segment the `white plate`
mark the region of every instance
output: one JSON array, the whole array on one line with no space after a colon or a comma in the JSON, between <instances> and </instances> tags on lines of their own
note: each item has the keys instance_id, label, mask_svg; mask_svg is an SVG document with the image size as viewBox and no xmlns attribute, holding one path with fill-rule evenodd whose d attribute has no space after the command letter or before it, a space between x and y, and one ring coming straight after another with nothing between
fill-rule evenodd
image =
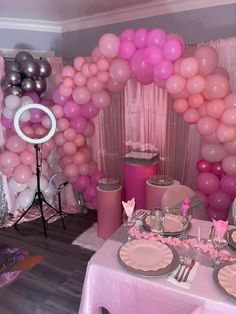
<instances>
[{"instance_id":1,"label":"white plate","mask_svg":"<svg viewBox=\"0 0 236 314\"><path fill-rule=\"evenodd\" d=\"M236 264L228 264L230 265L225 265L219 268L215 277L217 284L221 290L222 290L235 301L236 301Z\"/></svg>"},{"instance_id":2,"label":"white plate","mask_svg":"<svg viewBox=\"0 0 236 314\"><path fill-rule=\"evenodd\" d=\"M168 266L172 262L173 258L173 254L171 249L166 245L160 242L149 240L141 239L139 240L135 240L128 242L121 247L119 254L121 261L129 267L133 269L142 271L146 272L151 271L156 271L164 268Z\"/></svg>"}]
</instances>

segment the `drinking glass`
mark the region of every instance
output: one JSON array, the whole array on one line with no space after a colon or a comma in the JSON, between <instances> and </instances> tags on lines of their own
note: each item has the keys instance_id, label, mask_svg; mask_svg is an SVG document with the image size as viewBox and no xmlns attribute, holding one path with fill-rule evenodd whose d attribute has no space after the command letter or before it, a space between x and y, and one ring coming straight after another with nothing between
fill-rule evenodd
<instances>
[{"instance_id":1,"label":"drinking glass","mask_svg":"<svg viewBox=\"0 0 236 314\"><path fill-rule=\"evenodd\" d=\"M151 210L151 214L154 218L155 220L154 229L155 233L160 234L158 235L163 235L164 231L164 219L165 215L164 211L159 208L153 208L155 209Z\"/></svg>"},{"instance_id":2,"label":"drinking glass","mask_svg":"<svg viewBox=\"0 0 236 314\"><path fill-rule=\"evenodd\" d=\"M135 222L135 218L134 220L132 216L130 217L129 217L124 221L123 222L124 228L125 226L126 232L125 241L131 241L133 239L130 233L130 228L134 226Z\"/></svg>"},{"instance_id":3,"label":"drinking glass","mask_svg":"<svg viewBox=\"0 0 236 314\"><path fill-rule=\"evenodd\" d=\"M190 222L191 224L192 214L192 210L190 207L187 211L187 212L185 216L180 211L179 218L180 223L181 221L182 227L182 231L180 235L180 238L183 239L187 239L188 237L187 229L188 229Z\"/></svg>"},{"instance_id":4,"label":"drinking glass","mask_svg":"<svg viewBox=\"0 0 236 314\"><path fill-rule=\"evenodd\" d=\"M211 240L216 252L216 256L214 260L213 261L213 266L215 267L219 265L220 265L220 260L219 255L220 251L228 245L228 232L226 232L224 236L222 238L218 236L218 235L215 228L214 227L212 234Z\"/></svg>"}]
</instances>

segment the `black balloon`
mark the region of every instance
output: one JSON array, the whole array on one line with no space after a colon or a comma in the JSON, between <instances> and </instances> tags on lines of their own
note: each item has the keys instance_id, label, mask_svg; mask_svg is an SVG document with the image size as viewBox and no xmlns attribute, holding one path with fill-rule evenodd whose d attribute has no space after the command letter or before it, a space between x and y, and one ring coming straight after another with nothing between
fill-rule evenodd
<instances>
[{"instance_id":1,"label":"black balloon","mask_svg":"<svg viewBox=\"0 0 236 314\"><path fill-rule=\"evenodd\" d=\"M1 86L2 90L6 90L7 88L11 86L11 84L5 79L3 79L1 83Z\"/></svg>"},{"instance_id":2,"label":"black balloon","mask_svg":"<svg viewBox=\"0 0 236 314\"><path fill-rule=\"evenodd\" d=\"M33 59L33 57L29 52L23 51L21 51L17 53L15 57L15 61L19 64L23 61L29 59Z\"/></svg>"},{"instance_id":3,"label":"black balloon","mask_svg":"<svg viewBox=\"0 0 236 314\"><path fill-rule=\"evenodd\" d=\"M51 66L48 61L44 59L41 59L39 60L38 61L40 73L39 76L45 78L49 76L50 76L51 72Z\"/></svg>"},{"instance_id":4,"label":"black balloon","mask_svg":"<svg viewBox=\"0 0 236 314\"><path fill-rule=\"evenodd\" d=\"M8 72L6 72L6 79L5 77L6 81L7 81L11 84L9 85L16 85L20 84L21 80L21 76L18 72L12 71Z\"/></svg>"},{"instance_id":5,"label":"black balloon","mask_svg":"<svg viewBox=\"0 0 236 314\"><path fill-rule=\"evenodd\" d=\"M23 73L26 77L33 78L34 78L38 77L40 72L38 63L34 60L32 59L28 59L21 62L21 69Z\"/></svg>"},{"instance_id":6,"label":"black balloon","mask_svg":"<svg viewBox=\"0 0 236 314\"><path fill-rule=\"evenodd\" d=\"M46 90L47 86L46 81L44 78L40 78L40 77L36 79L35 80L35 92L39 94L43 93Z\"/></svg>"},{"instance_id":7,"label":"black balloon","mask_svg":"<svg viewBox=\"0 0 236 314\"><path fill-rule=\"evenodd\" d=\"M5 65L5 72L9 72L11 71L18 72L20 71L20 67L19 64L13 61L7 61Z\"/></svg>"},{"instance_id":8,"label":"black balloon","mask_svg":"<svg viewBox=\"0 0 236 314\"><path fill-rule=\"evenodd\" d=\"M4 92L6 96L9 95L15 95L19 97L22 97L23 96L23 92L21 88L17 86L11 86L7 88Z\"/></svg>"},{"instance_id":9,"label":"black balloon","mask_svg":"<svg viewBox=\"0 0 236 314\"><path fill-rule=\"evenodd\" d=\"M35 89L35 81L33 79L29 78L24 78L21 83L21 87L23 91L28 92L33 92Z\"/></svg>"}]
</instances>

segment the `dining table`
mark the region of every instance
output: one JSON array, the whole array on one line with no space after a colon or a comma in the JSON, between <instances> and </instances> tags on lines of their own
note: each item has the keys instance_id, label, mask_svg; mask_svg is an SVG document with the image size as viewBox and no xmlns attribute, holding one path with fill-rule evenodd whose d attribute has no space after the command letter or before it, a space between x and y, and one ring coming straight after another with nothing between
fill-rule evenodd
<instances>
[{"instance_id":1,"label":"dining table","mask_svg":"<svg viewBox=\"0 0 236 314\"><path fill-rule=\"evenodd\" d=\"M236 314L236 302L230 298L219 289L213 277L214 268L209 264L199 262L194 278L188 288L184 287L175 283L169 279L171 274L165 274L161 276L144 276L137 273L133 272L122 265L119 258L119 251L124 242L124 228L122 225L97 251L88 262L79 310L79 314L97 314L102 313L102 307L112 314L188 314L192 313L201 314ZM208 238L212 222L195 219L192 219L191 226L189 233L189 237L201 237L203 240Z\"/></svg>"}]
</instances>

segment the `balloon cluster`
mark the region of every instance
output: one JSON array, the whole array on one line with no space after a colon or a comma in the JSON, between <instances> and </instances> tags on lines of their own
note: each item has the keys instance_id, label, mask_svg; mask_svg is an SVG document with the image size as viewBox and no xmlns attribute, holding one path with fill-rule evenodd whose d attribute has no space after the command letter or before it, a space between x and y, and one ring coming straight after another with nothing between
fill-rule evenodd
<instances>
[{"instance_id":1,"label":"balloon cluster","mask_svg":"<svg viewBox=\"0 0 236 314\"><path fill-rule=\"evenodd\" d=\"M42 58L38 60L34 60L33 56L29 53L25 51L21 51L16 54L15 61L7 61L5 69L5 78L2 80L1 85L5 96L10 95L14 95L19 97L23 96L24 92L34 92L40 95L46 90L47 86L46 79L51 73L51 67L47 60Z\"/></svg>"}]
</instances>

